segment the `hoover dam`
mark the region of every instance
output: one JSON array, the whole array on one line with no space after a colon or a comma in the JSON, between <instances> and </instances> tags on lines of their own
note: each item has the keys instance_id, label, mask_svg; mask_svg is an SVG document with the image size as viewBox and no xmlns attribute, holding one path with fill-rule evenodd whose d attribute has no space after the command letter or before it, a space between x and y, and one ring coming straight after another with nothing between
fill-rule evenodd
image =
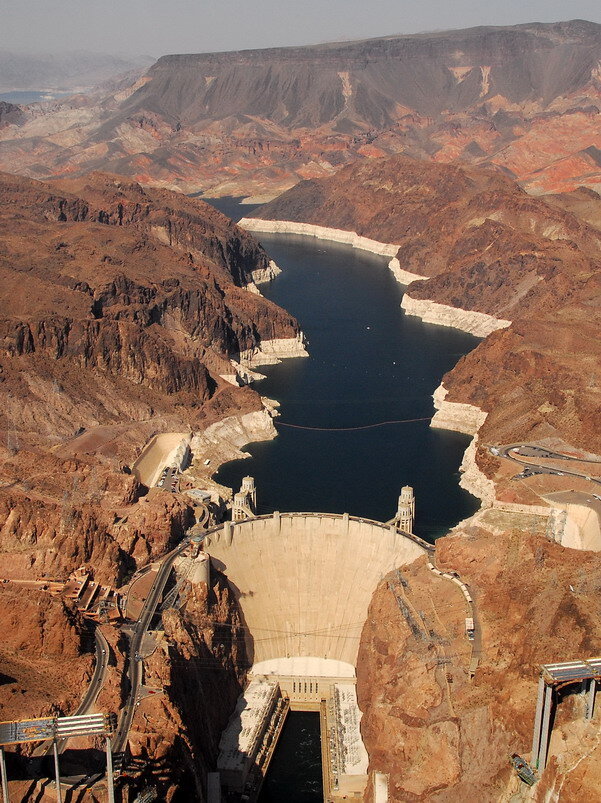
<instances>
[{"instance_id":1,"label":"hoover dam","mask_svg":"<svg viewBox=\"0 0 601 803\"><path fill-rule=\"evenodd\" d=\"M360 736L360 715L355 691L357 654L370 600L381 578L393 569L410 563L433 548L424 541L392 524L388 525L343 514L278 513L223 524L204 538L204 551L210 556L211 572L223 572L239 607L245 628L247 654L252 665L250 683L222 740L219 766L225 788L253 795L252 785L245 785L253 773L254 754L270 733L270 722L282 720L282 698L292 710L313 710L321 712L324 790L324 800L362 796L367 780L367 755ZM254 745L240 734L255 733Z\"/></svg>"}]
</instances>

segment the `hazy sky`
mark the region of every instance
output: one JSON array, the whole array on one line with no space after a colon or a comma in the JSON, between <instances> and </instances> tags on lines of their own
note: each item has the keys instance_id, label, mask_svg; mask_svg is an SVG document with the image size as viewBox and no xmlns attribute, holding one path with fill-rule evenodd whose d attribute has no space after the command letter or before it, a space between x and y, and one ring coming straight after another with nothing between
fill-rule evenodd
<instances>
[{"instance_id":1,"label":"hazy sky","mask_svg":"<svg viewBox=\"0 0 601 803\"><path fill-rule=\"evenodd\" d=\"M554 21L579 18L601 23L601 1L596 0L294 0L116 0L0 0L0 49L35 52L55 52L65 50L86 50L110 53L161 55L167 53L197 52L301 44L488 24L501 25L535 21Z\"/></svg>"}]
</instances>

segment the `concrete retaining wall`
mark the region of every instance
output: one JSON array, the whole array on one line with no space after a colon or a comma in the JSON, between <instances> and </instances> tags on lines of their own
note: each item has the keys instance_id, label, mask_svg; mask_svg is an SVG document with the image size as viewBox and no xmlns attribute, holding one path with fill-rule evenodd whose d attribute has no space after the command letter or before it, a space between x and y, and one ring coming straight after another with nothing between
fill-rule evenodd
<instances>
[{"instance_id":1,"label":"concrete retaining wall","mask_svg":"<svg viewBox=\"0 0 601 803\"><path fill-rule=\"evenodd\" d=\"M560 542L562 546L580 550L601 551L601 524L598 514L592 509L586 505L554 503L560 509L566 511L565 525Z\"/></svg>"}]
</instances>

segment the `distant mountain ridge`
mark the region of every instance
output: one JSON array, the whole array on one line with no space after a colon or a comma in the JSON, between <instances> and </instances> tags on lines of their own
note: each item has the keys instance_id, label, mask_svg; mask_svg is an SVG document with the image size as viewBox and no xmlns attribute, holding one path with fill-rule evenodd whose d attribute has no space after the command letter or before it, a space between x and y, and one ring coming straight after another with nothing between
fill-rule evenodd
<instances>
[{"instance_id":1,"label":"distant mountain ridge","mask_svg":"<svg viewBox=\"0 0 601 803\"><path fill-rule=\"evenodd\" d=\"M130 176L141 182L215 195L275 195L303 179L329 175L354 159L399 153L429 161L495 165L536 194L574 189L578 185L601 188L601 169L594 155L601 146L601 25L576 19L569 22L480 28L299 47L217 53L163 56L129 87L120 86L90 100L58 104L40 120L38 111L4 128L0 136L0 167L41 179L99 168Z\"/></svg>"},{"instance_id":2,"label":"distant mountain ridge","mask_svg":"<svg viewBox=\"0 0 601 803\"><path fill-rule=\"evenodd\" d=\"M398 116L398 104L426 116L467 109L499 94L514 104L532 100L546 106L557 97L584 86L601 60L601 25L582 21L562 23L521 25L510 27L488 27L299 47L161 57L147 72L152 80L130 98L125 107L131 109L152 105L155 110L190 122L208 117L218 119L230 113L258 115L288 127L347 121L353 125L390 126Z\"/></svg>"},{"instance_id":3,"label":"distant mountain ridge","mask_svg":"<svg viewBox=\"0 0 601 803\"><path fill-rule=\"evenodd\" d=\"M30 54L14 51L0 50L0 92L9 92L15 90L39 90L48 89L68 91L97 85L118 75L150 65L154 59L147 56L129 57L87 52L70 52L62 54Z\"/></svg>"}]
</instances>

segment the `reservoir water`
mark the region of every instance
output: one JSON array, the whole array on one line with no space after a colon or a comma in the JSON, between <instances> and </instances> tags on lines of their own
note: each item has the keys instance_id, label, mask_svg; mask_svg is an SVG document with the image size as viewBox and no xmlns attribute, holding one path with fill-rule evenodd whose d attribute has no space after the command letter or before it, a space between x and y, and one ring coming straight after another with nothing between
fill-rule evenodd
<instances>
[{"instance_id":1,"label":"reservoir water","mask_svg":"<svg viewBox=\"0 0 601 803\"><path fill-rule=\"evenodd\" d=\"M292 359L258 369L267 377L255 386L260 393L281 402L279 422L317 429L295 429L276 423L279 435L273 441L246 446L253 459L226 463L216 475L218 481L237 490L244 475L254 475L257 484L259 512L310 511L344 513L386 522L394 515L401 485L413 485L416 495L416 533L431 542L478 508L478 501L458 486L459 466L469 438L459 434L430 428L427 420L363 429L352 428L390 421L430 418L434 412L432 394L446 372L479 342L476 338L449 328L429 325L404 314L400 306L403 290L387 268L387 259L341 245L326 243L305 236L256 234L259 240L284 272L269 285L261 286L262 293L296 316L308 340L309 358ZM323 798L318 714L296 713L289 715L261 793L260 803L319 803ZM250 214L253 207L242 207L233 199L221 199L212 203L234 219Z\"/></svg>"},{"instance_id":2,"label":"reservoir water","mask_svg":"<svg viewBox=\"0 0 601 803\"><path fill-rule=\"evenodd\" d=\"M263 294L296 316L308 340L309 358L293 359L259 369L267 378L254 386L263 395L281 401L278 435L273 441L246 446L253 459L228 463L216 474L216 480L237 490L244 475L254 475L258 490L259 512L310 511L344 513L385 522L394 515L401 485L413 485L416 496L416 533L431 542L478 508L478 501L458 486L459 466L469 439L460 434L429 428L428 421L394 424L368 429L351 429L376 423L430 417L433 413L432 394L446 372L479 342L475 337L449 328L425 324L417 318L405 315L400 306L403 290L387 268L387 259L345 246L294 235L256 235L283 272L273 283L261 287ZM241 207L229 198L213 203L235 219L249 213L252 207ZM294 429L283 425L288 424L316 429Z\"/></svg>"},{"instance_id":3,"label":"reservoir water","mask_svg":"<svg viewBox=\"0 0 601 803\"><path fill-rule=\"evenodd\" d=\"M44 90L40 91L36 90L17 90L9 92L0 93L0 101L3 101L15 104L24 105L40 102L56 100L67 96L75 94L75 91L67 92L62 91Z\"/></svg>"}]
</instances>

